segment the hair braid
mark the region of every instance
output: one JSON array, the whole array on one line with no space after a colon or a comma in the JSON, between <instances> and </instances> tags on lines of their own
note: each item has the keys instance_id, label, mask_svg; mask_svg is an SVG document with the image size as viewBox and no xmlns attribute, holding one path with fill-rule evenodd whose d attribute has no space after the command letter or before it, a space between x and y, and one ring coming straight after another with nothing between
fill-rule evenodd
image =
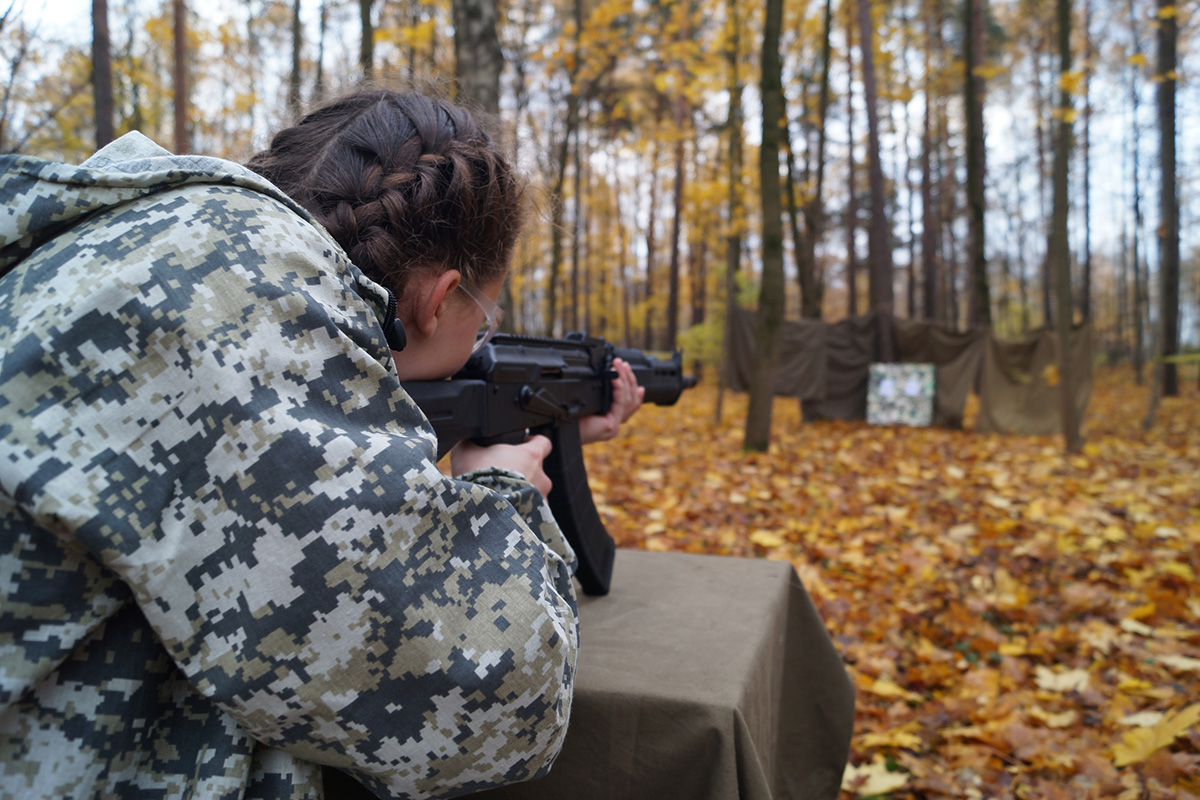
<instances>
[{"instance_id":1,"label":"hair braid","mask_svg":"<svg viewBox=\"0 0 1200 800\"><path fill-rule=\"evenodd\" d=\"M384 90L356 92L309 114L296 125L275 135L268 150L257 154L246 164L309 210L367 275L399 293L412 270L433 267L459 270L466 280L481 286L506 272L523 218L524 183L468 111L431 97Z\"/></svg>"}]
</instances>

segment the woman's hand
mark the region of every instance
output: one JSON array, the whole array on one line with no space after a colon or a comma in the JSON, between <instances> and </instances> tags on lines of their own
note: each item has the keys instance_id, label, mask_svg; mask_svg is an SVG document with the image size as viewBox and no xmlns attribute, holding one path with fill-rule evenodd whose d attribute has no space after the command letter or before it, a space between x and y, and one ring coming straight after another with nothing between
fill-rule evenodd
<instances>
[{"instance_id":1,"label":"woman's hand","mask_svg":"<svg viewBox=\"0 0 1200 800\"><path fill-rule=\"evenodd\" d=\"M501 468L516 472L526 478L544 497L548 496L552 483L543 470L543 462L552 450L551 440L541 435L536 435L517 445L502 445L480 446L464 440L449 450L451 473L456 476L480 469Z\"/></svg>"},{"instance_id":2,"label":"woman's hand","mask_svg":"<svg viewBox=\"0 0 1200 800\"><path fill-rule=\"evenodd\" d=\"M621 424L628 420L640 407L644 399L645 389L638 384L631 367L623 360L619 358L613 360L613 367L617 374L613 381L613 403L607 414L590 416L580 420L580 437L583 444L611 439L617 435Z\"/></svg>"}]
</instances>

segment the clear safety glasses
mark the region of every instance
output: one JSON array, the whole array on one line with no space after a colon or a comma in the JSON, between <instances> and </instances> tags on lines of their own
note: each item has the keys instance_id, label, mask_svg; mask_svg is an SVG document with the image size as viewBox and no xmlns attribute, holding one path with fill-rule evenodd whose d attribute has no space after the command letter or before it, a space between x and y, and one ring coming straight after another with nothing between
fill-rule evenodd
<instances>
[{"instance_id":1,"label":"clear safety glasses","mask_svg":"<svg viewBox=\"0 0 1200 800\"><path fill-rule=\"evenodd\" d=\"M481 323L472 351L474 353L481 349L494 335L498 329L503 318L503 309L494 301L489 298L481 291L465 281L459 281L459 288L478 305L485 315L485 319Z\"/></svg>"}]
</instances>

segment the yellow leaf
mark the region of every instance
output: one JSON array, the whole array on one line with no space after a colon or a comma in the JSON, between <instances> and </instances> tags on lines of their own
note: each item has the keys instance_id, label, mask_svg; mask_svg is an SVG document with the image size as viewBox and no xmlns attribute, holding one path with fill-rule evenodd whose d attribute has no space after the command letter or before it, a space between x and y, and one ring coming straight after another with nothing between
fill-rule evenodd
<instances>
[{"instance_id":1,"label":"yellow leaf","mask_svg":"<svg viewBox=\"0 0 1200 800\"><path fill-rule=\"evenodd\" d=\"M1178 13L1177 6L1172 5L1162 7L1158 11L1158 17L1161 19L1168 19L1176 17Z\"/></svg>"},{"instance_id":2,"label":"yellow leaf","mask_svg":"<svg viewBox=\"0 0 1200 800\"><path fill-rule=\"evenodd\" d=\"M1149 728L1159 724L1165 716L1163 712L1153 711L1144 711L1129 715L1117 720L1118 724L1128 726Z\"/></svg>"},{"instance_id":3,"label":"yellow leaf","mask_svg":"<svg viewBox=\"0 0 1200 800\"><path fill-rule=\"evenodd\" d=\"M1157 661L1174 670L1182 672L1200 672L1200 659L1179 655L1164 655L1157 657Z\"/></svg>"},{"instance_id":4,"label":"yellow leaf","mask_svg":"<svg viewBox=\"0 0 1200 800\"><path fill-rule=\"evenodd\" d=\"M1189 706L1178 713L1165 716L1162 721L1152 727L1136 729L1125 734L1121 743L1113 747L1114 765L1120 767L1144 761L1158 750L1169 745L1176 739L1200 721L1200 703Z\"/></svg>"},{"instance_id":5,"label":"yellow leaf","mask_svg":"<svg viewBox=\"0 0 1200 800\"><path fill-rule=\"evenodd\" d=\"M983 498L986 503L1000 510L1009 510L1013 507L1013 503L1008 498L995 494L989 494Z\"/></svg>"},{"instance_id":6,"label":"yellow leaf","mask_svg":"<svg viewBox=\"0 0 1200 800\"><path fill-rule=\"evenodd\" d=\"M1023 641L1013 641L1000 644L997 649L1000 655L1017 657L1025 655L1028 651L1027 644Z\"/></svg>"},{"instance_id":7,"label":"yellow leaf","mask_svg":"<svg viewBox=\"0 0 1200 800\"><path fill-rule=\"evenodd\" d=\"M1121 629L1127 632L1149 637L1154 635L1154 628L1130 617L1125 617L1119 624Z\"/></svg>"},{"instance_id":8,"label":"yellow leaf","mask_svg":"<svg viewBox=\"0 0 1200 800\"><path fill-rule=\"evenodd\" d=\"M911 722L903 726L880 733L869 733L859 737L858 744L860 748L894 748L914 750L918 750L923 746L923 741L916 733L920 726L918 722Z\"/></svg>"},{"instance_id":9,"label":"yellow leaf","mask_svg":"<svg viewBox=\"0 0 1200 800\"><path fill-rule=\"evenodd\" d=\"M785 540L777 534L767 530L758 529L752 532L749 537L751 542L767 549L778 547L784 544Z\"/></svg>"},{"instance_id":10,"label":"yellow leaf","mask_svg":"<svg viewBox=\"0 0 1200 800\"><path fill-rule=\"evenodd\" d=\"M1043 370L1043 380L1047 386L1057 386L1060 381L1060 375L1057 365L1053 364L1048 364Z\"/></svg>"},{"instance_id":11,"label":"yellow leaf","mask_svg":"<svg viewBox=\"0 0 1200 800\"><path fill-rule=\"evenodd\" d=\"M1103 531L1103 536L1106 541L1114 543L1120 542L1126 539L1127 535L1122 527L1115 525L1108 525Z\"/></svg>"},{"instance_id":12,"label":"yellow leaf","mask_svg":"<svg viewBox=\"0 0 1200 800\"><path fill-rule=\"evenodd\" d=\"M1146 603L1133 609L1129 612L1128 617L1135 620L1142 620L1152 616L1157 612L1157 606L1153 603Z\"/></svg>"},{"instance_id":13,"label":"yellow leaf","mask_svg":"<svg viewBox=\"0 0 1200 800\"><path fill-rule=\"evenodd\" d=\"M671 552L673 549L669 541L664 536L652 535L645 539L643 545L646 550L656 552Z\"/></svg>"},{"instance_id":14,"label":"yellow leaf","mask_svg":"<svg viewBox=\"0 0 1200 800\"><path fill-rule=\"evenodd\" d=\"M1143 67L1148 66L1148 58L1142 53L1137 53L1127 59L1129 65Z\"/></svg>"},{"instance_id":15,"label":"yellow leaf","mask_svg":"<svg viewBox=\"0 0 1200 800\"><path fill-rule=\"evenodd\" d=\"M1039 706L1034 706L1030 711L1030 716L1040 721L1048 727L1056 729L1066 728L1074 725L1078 717L1078 711L1073 709L1058 713L1052 713L1047 711Z\"/></svg>"},{"instance_id":16,"label":"yellow leaf","mask_svg":"<svg viewBox=\"0 0 1200 800\"><path fill-rule=\"evenodd\" d=\"M885 763L881 760L864 766L847 765L843 779L842 786L844 790L855 792L858 796L868 796L884 794L897 790L907 785L910 776L906 773L889 771Z\"/></svg>"},{"instance_id":17,"label":"yellow leaf","mask_svg":"<svg viewBox=\"0 0 1200 800\"><path fill-rule=\"evenodd\" d=\"M914 700L919 699L919 695L905 689L891 680L881 678L875 680L867 690L874 694L887 698L901 698L909 700Z\"/></svg>"},{"instance_id":18,"label":"yellow leaf","mask_svg":"<svg viewBox=\"0 0 1200 800\"><path fill-rule=\"evenodd\" d=\"M1163 565L1163 571L1190 582L1195 582L1195 574L1190 565L1177 561L1173 561Z\"/></svg>"},{"instance_id":19,"label":"yellow leaf","mask_svg":"<svg viewBox=\"0 0 1200 800\"><path fill-rule=\"evenodd\" d=\"M1087 688L1090 678L1089 673L1082 669L1076 669L1056 672L1048 667L1040 665L1035 669L1035 681L1038 687L1046 691L1063 692L1082 691Z\"/></svg>"},{"instance_id":20,"label":"yellow leaf","mask_svg":"<svg viewBox=\"0 0 1200 800\"><path fill-rule=\"evenodd\" d=\"M1074 70L1062 74L1060 78L1060 88L1069 94L1076 94L1083 77L1083 70Z\"/></svg>"}]
</instances>

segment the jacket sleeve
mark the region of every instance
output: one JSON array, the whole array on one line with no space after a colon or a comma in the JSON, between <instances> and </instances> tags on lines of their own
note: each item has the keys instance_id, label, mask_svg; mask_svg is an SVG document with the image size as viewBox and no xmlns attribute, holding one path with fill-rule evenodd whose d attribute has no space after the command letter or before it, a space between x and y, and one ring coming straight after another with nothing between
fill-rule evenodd
<instances>
[{"instance_id":1,"label":"jacket sleeve","mask_svg":"<svg viewBox=\"0 0 1200 800\"><path fill-rule=\"evenodd\" d=\"M374 310L357 289L363 278L325 234L273 201L243 189L216 186L172 191L86 221L25 279L51 288L44 313L31 315L20 339L29 374L25 434L56 446L15 492L47 528L76 538L126 584L177 666L194 686L260 742L302 758L349 770L381 797L450 796L542 774L558 753L569 717L578 625L567 546L533 488L514 474L495 471L464 480L447 478L436 469L433 432L399 385ZM54 403L38 403L47 386L53 388Z\"/></svg>"}]
</instances>

